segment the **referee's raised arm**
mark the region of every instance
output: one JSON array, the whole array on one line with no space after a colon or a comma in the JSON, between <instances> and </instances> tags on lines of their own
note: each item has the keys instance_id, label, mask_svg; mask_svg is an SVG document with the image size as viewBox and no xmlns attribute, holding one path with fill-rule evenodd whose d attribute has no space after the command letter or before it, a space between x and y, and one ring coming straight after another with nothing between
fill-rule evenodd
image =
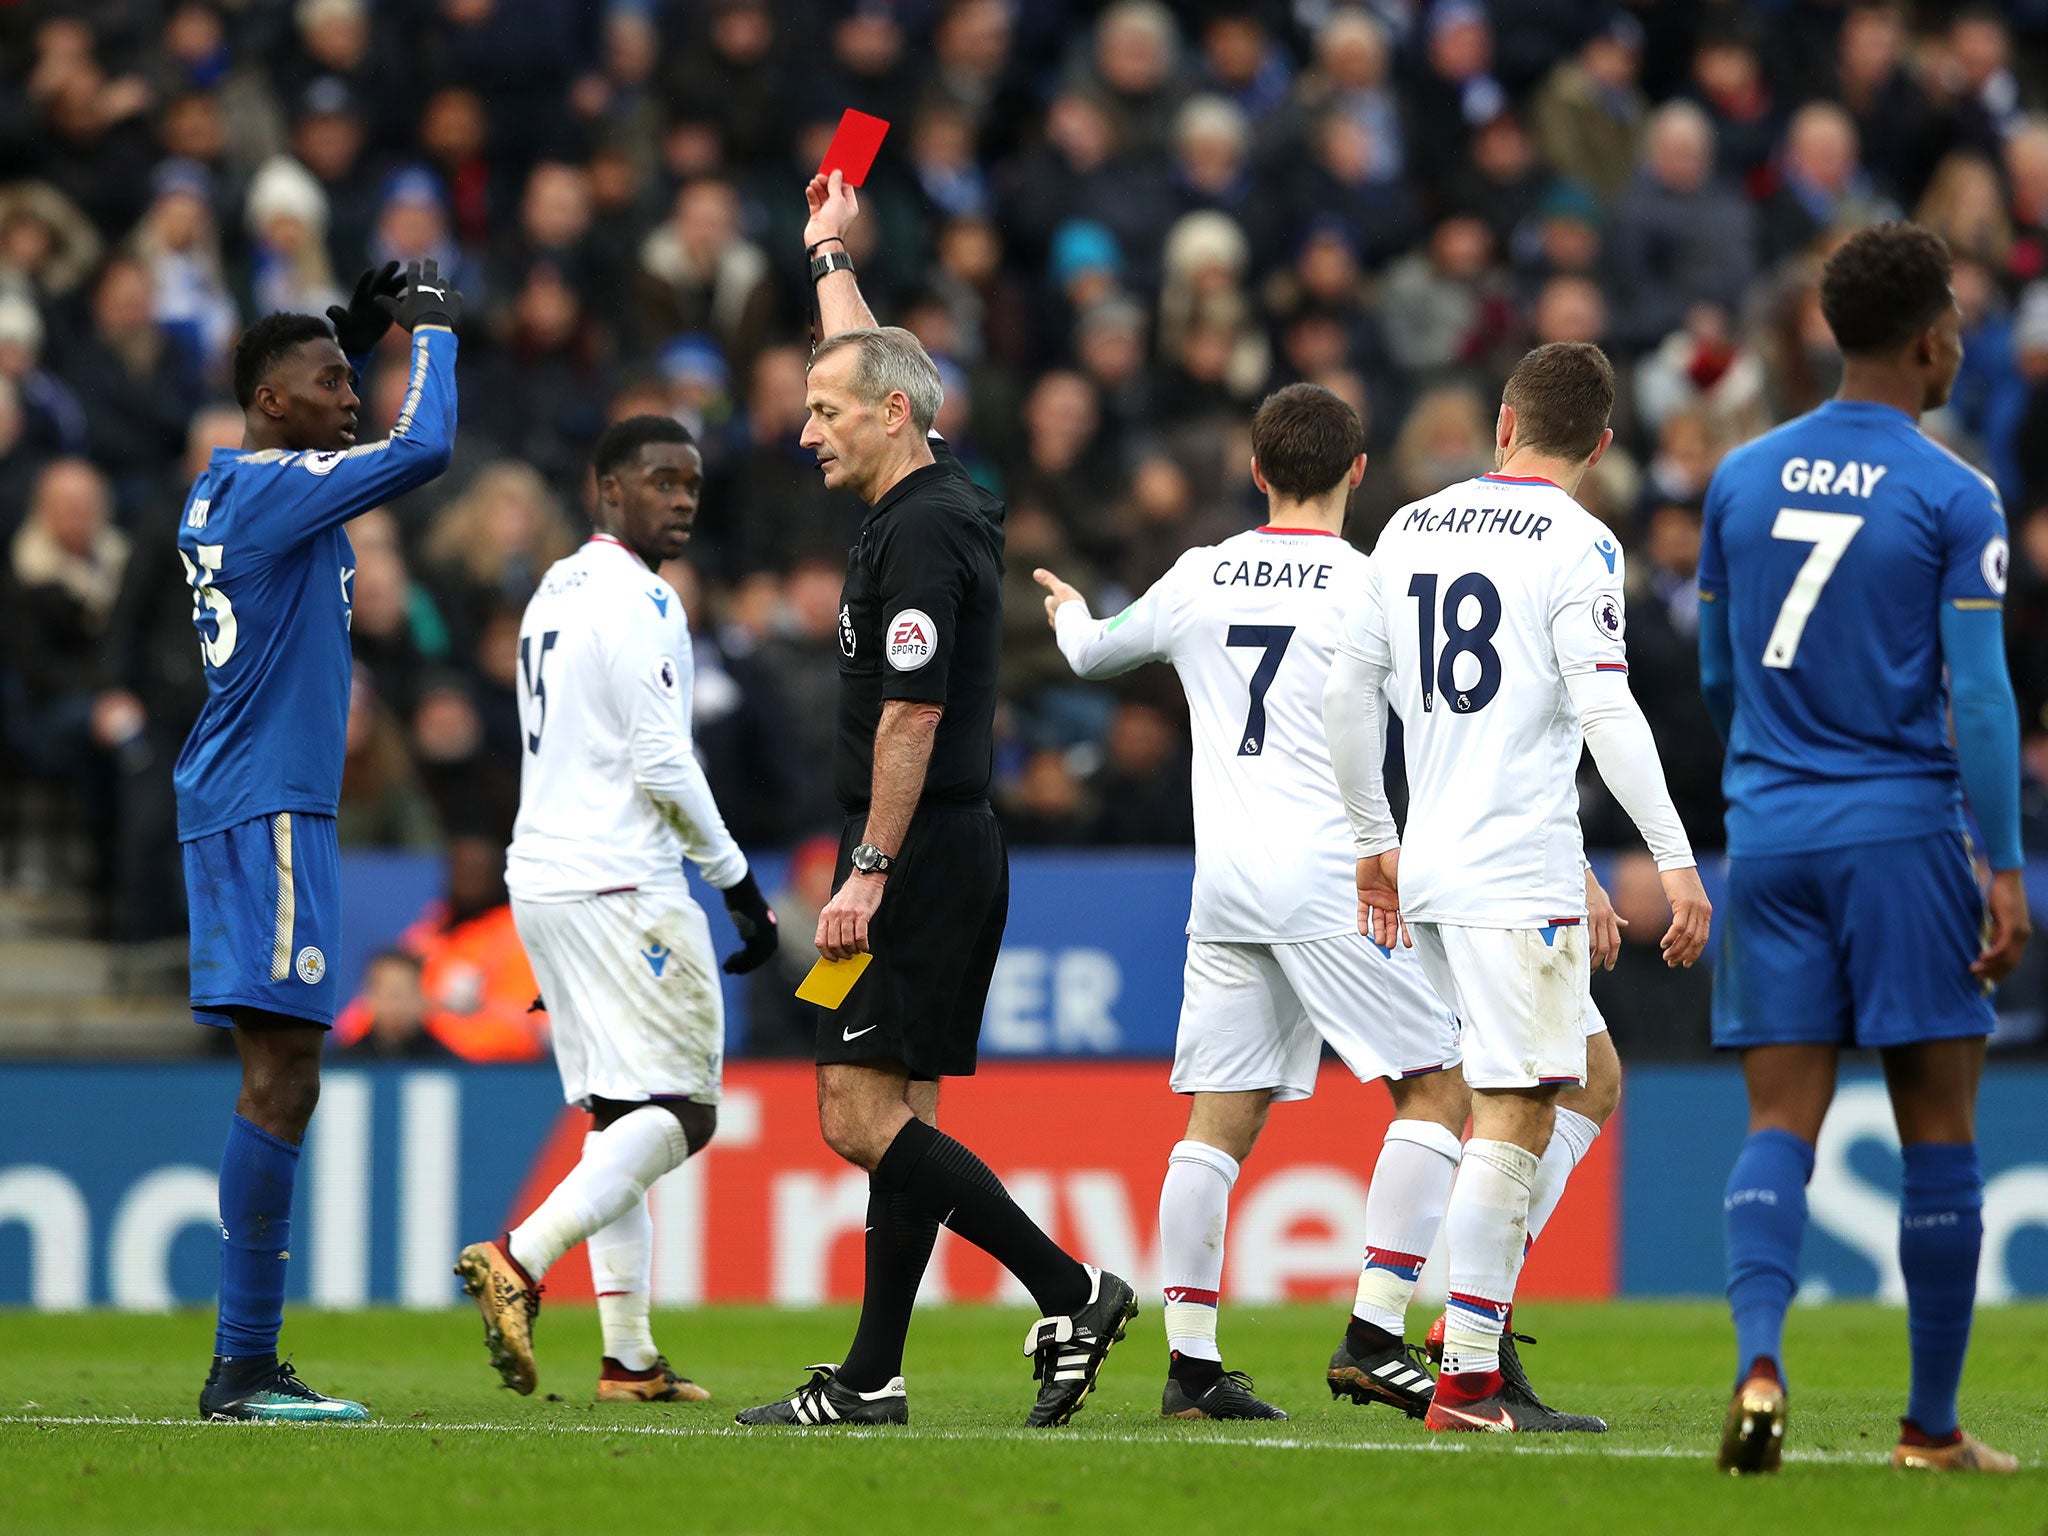
<instances>
[{"instance_id":1,"label":"referee's raised arm","mask_svg":"<svg viewBox=\"0 0 2048 1536\"><path fill-rule=\"evenodd\" d=\"M878 321L862 297L844 235L860 212L855 190L845 185L840 171L812 177L805 191L809 215L803 234L819 315L820 338L851 329L877 326Z\"/></svg>"}]
</instances>

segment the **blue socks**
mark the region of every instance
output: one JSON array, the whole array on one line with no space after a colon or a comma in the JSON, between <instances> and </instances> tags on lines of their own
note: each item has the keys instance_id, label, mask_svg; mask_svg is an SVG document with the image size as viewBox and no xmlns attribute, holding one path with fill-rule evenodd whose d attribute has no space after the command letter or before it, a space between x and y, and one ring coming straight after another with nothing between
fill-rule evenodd
<instances>
[{"instance_id":1,"label":"blue socks","mask_svg":"<svg viewBox=\"0 0 2048 1536\"><path fill-rule=\"evenodd\" d=\"M220 1299L215 1354L235 1358L274 1357L280 1330L291 1234L291 1205L301 1149L267 1133L237 1113L232 1120L220 1170L219 1209L222 1230Z\"/></svg>"},{"instance_id":2,"label":"blue socks","mask_svg":"<svg viewBox=\"0 0 2048 1536\"><path fill-rule=\"evenodd\" d=\"M1814 1148L1787 1131L1767 1130L1752 1133L1742 1145L1723 1195L1728 1301L1738 1337L1738 1384L1758 1357L1769 1359L1783 1377L1782 1350L1784 1319L1796 1287L1799 1255L1807 1218L1806 1186L1814 1167Z\"/></svg>"},{"instance_id":3,"label":"blue socks","mask_svg":"<svg viewBox=\"0 0 2048 1536\"><path fill-rule=\"evenodd\" d=\"M1957 1390L1969 1338L1982 1235L1982 1177L1974 1143L1905 1145L1899 1255L1908 1298L1911 1376L1907 1418L1927 1435L1940 1438L1957 1430Z\"/></svg>"}]
</instances>

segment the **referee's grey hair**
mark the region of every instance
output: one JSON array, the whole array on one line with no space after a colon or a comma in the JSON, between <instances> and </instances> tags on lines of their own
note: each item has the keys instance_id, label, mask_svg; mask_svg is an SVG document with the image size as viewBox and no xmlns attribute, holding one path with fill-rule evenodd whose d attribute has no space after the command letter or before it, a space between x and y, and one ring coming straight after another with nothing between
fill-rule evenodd
<instances>
[{"instance_id":1,"label":"referee's grey hair","mask_svg":"<svg viewBox=\"0 0 2048 1536\"><path fill-rule=\"evenodd\" d=\"M930 429L944 403L944 389L938 369L915 335L906 329L894 326L853 328L833 334L820 343L812 355L810 368L834 352L852 349L858 354L850 385L857 396L868 404L879 405L892 393L900 391L907 397L913 426L922 434Z\"/></svg>"}]
</instances>

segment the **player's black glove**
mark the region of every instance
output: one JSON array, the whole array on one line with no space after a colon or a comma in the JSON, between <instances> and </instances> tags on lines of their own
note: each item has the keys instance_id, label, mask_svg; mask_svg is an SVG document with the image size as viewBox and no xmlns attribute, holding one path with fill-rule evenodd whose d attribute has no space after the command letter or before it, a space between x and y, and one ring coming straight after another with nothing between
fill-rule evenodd
<instances>
[{"instance_id":1,"label":"player's black glove","mask_svg":"<svg viewBox=\"0 0 2048 1536\"><path fill-rule=\"evenodd\" d=\"M389 261L381 268L369 268L362 273L347 306L330 306L326 311L337 341L346 355L354 359L368 353L381 341L393 319L378 303L379 296L396 298L403 290L399 262Z\"/></svg>"},{"instance_id":2,"label":"player's black glove","mask_svg":"<svg viewBox=\"0 0 2048 1536\"><path fill-rule=\"evenodd\" d=\"M462 298L452 285L441 278L436 261L430 259L422 263L408 263L404 291L400 297L379 293L374 301L383 312L409 332L423 325L455 326L460 317Z\"/></svg>"},{"instance_id":3,"label":"player's black glove","mask_svg":"<svg viewBox=\"0 0 2048 1536\"><path fill-rule=\"evenodd\" d=\"M776 916L762 895L750 870L740 882L722 892L729 916L743 943L743 948L724 959L722 968L727 974L744 975L760 967L776 954L779 942Z\"/></svg>"}]
</instances>

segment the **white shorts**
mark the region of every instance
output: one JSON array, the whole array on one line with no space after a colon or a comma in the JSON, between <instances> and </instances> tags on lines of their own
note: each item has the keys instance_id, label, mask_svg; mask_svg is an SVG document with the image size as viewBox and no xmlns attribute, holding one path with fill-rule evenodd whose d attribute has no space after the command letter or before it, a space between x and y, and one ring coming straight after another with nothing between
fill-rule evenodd
<instances>
[{"instance_id":1,"label":"white shorts","mask_svg":"<svg viewBox=\"0 0 2048 1536\"><path fill-rule=\"evenodd\" d=\"M1589 990L1584 1002L1584 1022L1583 1035L1588 1038L1607 1031L1608 1027L1603 1015L1591 995Z\"/></svg>"},{"instance_id":2,"label":"white shorts","mask_svg":"<svg viewBox=\"0 0 2048 1536\"><path fill-rule=\"evenodd\" d=\"M1590 967L1584 923L1525 929L1472 928L1413 921L1408 925L1425 974L1456 1010L1462 1024L1463 1070L1473 1089L1525 1088L1546 1085L1583 1085L1586 1076L1588 1022Z\"/></svg>"},{"instance_id":3,"label":"white shorts","mask_svg":"<svg viewBox=\"0 0 2048 1536\"><path fill-rule=\"evenodd\" d=\"M1456 1064L1460 1060L1458 1020L1428 984L1411 952L1397 949L1390 956L1356 933L1294 943L1189 942L1171 1087L1178 1093L1272 1090L1274 1102L1307 1099L1314 1090L1322 1043L1327 1042L1361 1080L1415 1076Z\"/></svg>"},{"instance_id":4,"label":"white shorts","mask_svg":"<svg viewBox=\"0 0 2048 1536\"><path fill-rule=\"evenodd\" d=\"M673 1096L716 1105L720 1096L724 1027L723 1000L708 922L702 909L683 891L633 891L562 902L512 901L513 916L551 1020L554 1051L566 1101L581 1105L593 1098L630 1102Z\"/></svg>"}]
</instances>

